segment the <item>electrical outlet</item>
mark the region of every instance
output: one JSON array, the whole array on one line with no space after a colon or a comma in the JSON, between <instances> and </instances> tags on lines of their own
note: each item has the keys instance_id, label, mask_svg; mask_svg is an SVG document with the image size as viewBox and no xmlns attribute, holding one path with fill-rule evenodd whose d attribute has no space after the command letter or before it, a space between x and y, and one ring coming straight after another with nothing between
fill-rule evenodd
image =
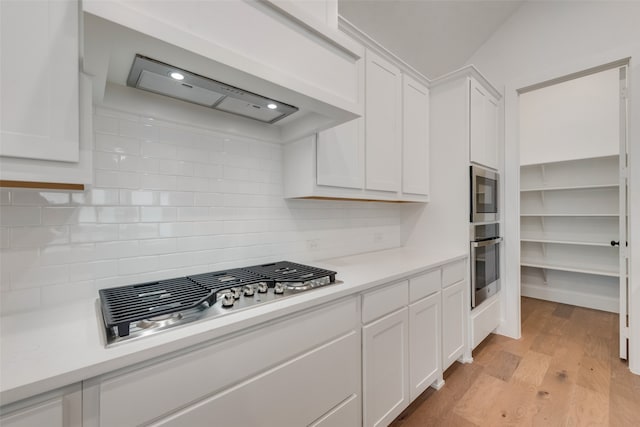
<instances>
[{"instance_id":1,"label":"electrical outlet","mask_svg":"<svg viewBox=\"0 0 640 427\"><path fill-rule=\"evenodd\" d=\"M310 239L308 240L307 241L307 249L313 251L318 249L319 241L318 239Z\"/></svg>"}]
</instances>

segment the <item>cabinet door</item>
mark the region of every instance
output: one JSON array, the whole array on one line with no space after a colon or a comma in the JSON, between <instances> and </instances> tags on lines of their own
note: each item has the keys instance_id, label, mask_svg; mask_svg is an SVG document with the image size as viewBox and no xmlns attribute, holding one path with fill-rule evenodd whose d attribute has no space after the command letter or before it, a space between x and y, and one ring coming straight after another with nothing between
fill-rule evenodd
<instances>
[{"instance_id":1,"label":"cabinet door","mask_svg":"<svg viewBox=\"0 0 640 427\"><path fill-rule=\"evenodd\" d=\"M487 161L486 154L486 138L487 134L486 127L485 106L487 95L486 91L473 79L470 82L470 116L469 120L470 132L470 161L486 166Z\"/></svg>"},{"instance_id":2,"label":"cabinet door","mask_svg":"<svg viewBox=\"0 0 640 427\"><path fill-rule=\"evenodd\" d=\"M498 170L498 154L499 150L498 137L499 139L498 130L498 101L489 95L487 96L484 110L485 116L485 165Z\"/></svg>"},{"instance_id":3,"label":"cabinet door","mask_svg":"<svg viewBox=\"0 0 640 427\"><path fill-rule=\"evenodd\" d=\"M466 302L465 294L468 290L466 281L462 281L442 290L442 329L443 365L442 369L445 370L458 358L463 354L464 349L467 313L468 309Z\"/></svg>"},{"instance_id":4,"label":"cabinet door","mask_svg":"<svg viewBox=\"0 0 640 427\"><path fill-rule=\"evenodd\" d=\"M427 196L429 188L429 120L429 108L428 89L417 81L406 75L403 75L403 131L402 164L402 192Z\"/></svg>"},{"instance_id":5,"label":"cabinet door","mask_svg":"<svg viewBox=\"0 0 640 427\"><path fill-rule=\"evenodd\" d=\"M414 400L438 378L440 371L440 365L439 361L441 356L440 339L441 305L439 292L438 292L409 306L409 371L410 399Z\"/></svg>"},{"instance_id":6,"label":"cabinet door","mask_svg":"<svg viewBox=\"0 0 640 427\"><path fill-rule=\"evenodd\" d=\"M364 426L387 426L409 404L408 375L408 311L406 307L370 324L363 327L363 422Z\"/></svg>"},{"instance_id":7,"label":"cabinet door","mask_svg":"<svg viewBox=\"0 0 640 427\"><path fill-rule=\"evenodd\" d=\"M0 135L2 140L0 155L5 156L38 159L79 162L79 90L78 3L74 0L52 0L48 1L0 1L0 34L2 58L0 85Z\"/></svg>"},{"instance_id":8,"label":"cabinet door","mask_svg":"<svg viewBox=\"0 0 640 427\"><path fill-rule=\"evenodd\" d=\"M10 415L1 417L0 424L4 427L36 427L41 426L60 427L64 427L63 414L63 403L62 398L58 398L26 408Z\"/></svg>"},{"instance_id":9,"label":"cabinet door","mask_svg":"<svg viewBox=\"0 0 640 427\"><path fill-rule=\"evenodd\" d=\"M318 133L317 144L317 184L321 185L362 189L364 180L364 144L362 132L362 119L357 119Z\"/></svg>"},{"instance_id":10,"label":"cabinet door","mask_svg":"<svg viewBox=\"0 0 640 427\"><path fill-rule=\"evenodd\" d=\"M371 51L367 50L366 55L365 121L366 184L366 189L373 190L392 191L396 192L400 190L400 169L401 151L400 118L401 76L398 68Z\"/></svg>"}]
</instances>

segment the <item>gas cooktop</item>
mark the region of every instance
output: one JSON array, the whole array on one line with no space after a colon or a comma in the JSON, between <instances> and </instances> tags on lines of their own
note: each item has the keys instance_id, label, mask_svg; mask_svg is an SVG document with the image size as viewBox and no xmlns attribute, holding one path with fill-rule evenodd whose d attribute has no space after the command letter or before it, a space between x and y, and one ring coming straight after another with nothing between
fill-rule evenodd
<instances>
[{"instance_id":1,"label":"gas cooktop","mask_svg":"<svg viewBox=\"0 0 640 427\"><path fill-rule=\"evenodd\" d=\"M336 283L335 277L336 272L286 261L207 273L177 278L104 289L99 290L99 303L106 334L106 345L111 346L117 343L150 335L175 327L206 318L211 318L295 295L301 292Z\"/></svg>"}]
</instances>

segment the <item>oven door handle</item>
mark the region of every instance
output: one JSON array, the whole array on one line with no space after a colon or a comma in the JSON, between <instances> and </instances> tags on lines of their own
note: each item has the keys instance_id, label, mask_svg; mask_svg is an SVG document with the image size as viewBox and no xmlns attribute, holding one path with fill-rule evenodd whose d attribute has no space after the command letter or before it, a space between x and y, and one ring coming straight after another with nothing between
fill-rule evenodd
<instances>
[{"instance_id":1,"label":"oven door handle","mask_svg":"<svg viewBox=\"0 0 640 427\"><path fill-rule=\"evenodd\" d=\"M503 238L501 237L497 237L499 238L488 240L475 242L471 242L472 247L476 248L480 247L484 247L496 244L502 242Z\"/></svg>"}]
</instances>

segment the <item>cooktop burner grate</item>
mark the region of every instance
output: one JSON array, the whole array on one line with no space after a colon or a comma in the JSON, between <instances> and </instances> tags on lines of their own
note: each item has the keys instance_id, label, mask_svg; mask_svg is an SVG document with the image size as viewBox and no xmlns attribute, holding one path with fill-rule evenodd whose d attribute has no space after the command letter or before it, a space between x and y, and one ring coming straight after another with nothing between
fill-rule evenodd
<instances>
[{"instance_id":1,"label":"cooktop burner grate","mask_svg":"<svg viewBox=\"0 0 640 427\"><path fill-rule=\"evenodd\" d=\"M119 336L125 336L129 334L129 327L130 323L200 306L206 302L210 305L215 302L216 293L199 285L185 277L113 288L102 289L99 292L104 320L107 327L117 327Z\"/></svg>"},{"instance_id":2,"label":"cooktop burner grate","mask_svg":"<svg viewBox=\"0 0 640 427\"><path fill-rule=\"evenodd\" d=\"M273 282L270 278L258 273L241 268L223 271L206 273L187 277L191 280L203 286L208 289L218 292L225 289L263 282L264 282L272 286Z\"/></svg>"},{"instance_id":3,"label":"cooktop burner grate","mask_svg":"<svg viewBox=\"0 0 640 427\"><path fill-rule=\"evenodd\" d=\"M280 262L248 267L244 269L261 274L270 278L277 282L285 283L290 282L303 282L329 277L331 283L335 282L335 278L336 272L286 261L280 261Z\"/></svg>"}]
</instances>

